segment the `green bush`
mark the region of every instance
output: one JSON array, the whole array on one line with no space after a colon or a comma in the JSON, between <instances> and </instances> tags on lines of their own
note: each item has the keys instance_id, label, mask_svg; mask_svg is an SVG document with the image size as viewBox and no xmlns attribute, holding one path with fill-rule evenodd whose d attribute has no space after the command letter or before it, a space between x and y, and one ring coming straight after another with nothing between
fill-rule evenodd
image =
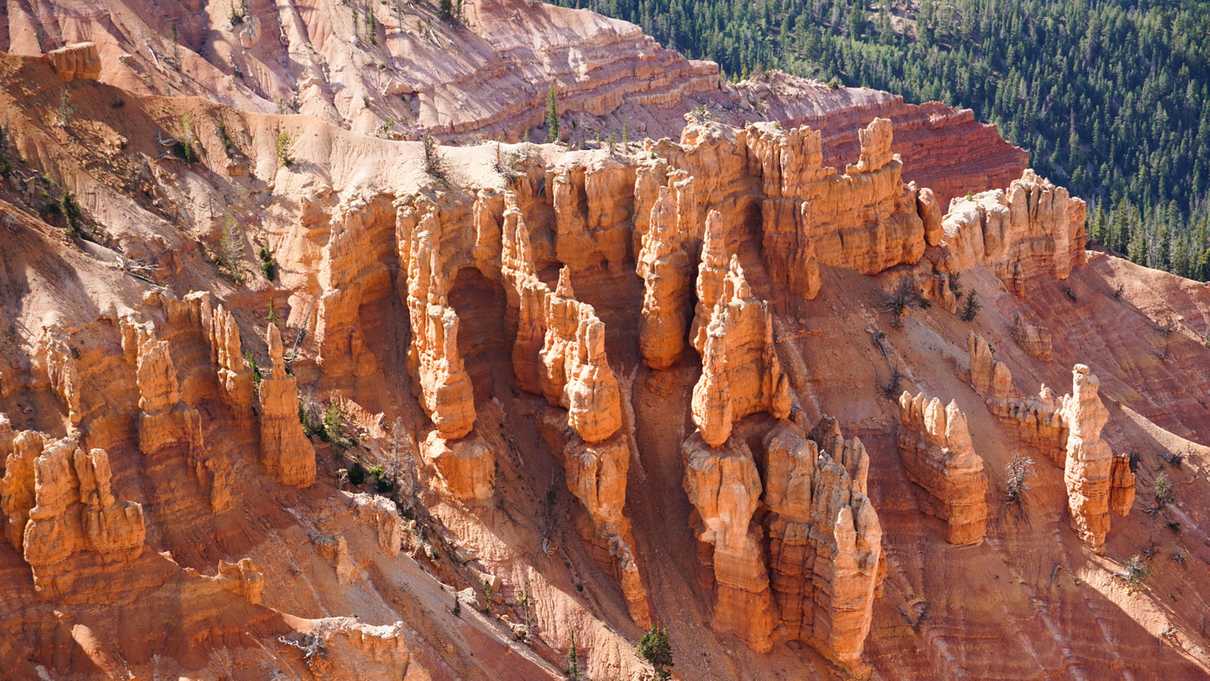
<instances>
[{"instance_id":1,"label":"green bush","mask_svg":"<svg viewBox=\"0 0 1210 681\"><path fill-rule=\"evenodd\" d=\"M977 316L982 306L978 299L975 291L971 289L966 298L966 302L959 315L960 319L967 322L973 321Z\"/></svg>"},{"instance_id":2,"label":"green bush","mask_svg":"<svg viewBox=\"0 0 1210 681\"><path fill-rule=\"evenodd\" d=\"M351 466L348 469L348 479L351 484L355 486L360 486L365 482L367 471L359 462L353 462Z\"/></svg>"},{"instance_id":3,"label":"green bush","mask_svg":"<svg viewBox=\"0 0 1210 681\"><path fill-rule=\"evenodd\" d=\"M278 270L278 266L272 253L267 246L262 245L258 251L258 255L262 272L266 279L271 282L276 281Z\"/></svg>"},{"instance_id":4,"label":"green bush","mask_svg":"<svg viewBox=\"0 0 1210 681\"><path fill-rule=\"evenodd\" d=\"M655 678L660 681L665 681L671 678L671 673L668 669L674 665L671 644L666 630L658 625L654 625L640 640L636 647L636 651L641 658L651 664L655 672Z\"/></svg>"}]
</instances>

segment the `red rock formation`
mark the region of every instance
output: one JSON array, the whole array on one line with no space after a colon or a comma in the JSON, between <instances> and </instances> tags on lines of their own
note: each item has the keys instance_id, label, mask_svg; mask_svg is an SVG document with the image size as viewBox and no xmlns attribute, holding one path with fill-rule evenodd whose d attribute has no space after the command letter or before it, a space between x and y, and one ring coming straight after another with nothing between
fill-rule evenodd
<instances>
[{"instance_id":1,"label":"red rock formation","mask_svg":"<svg viewBox=\"0 0 1210 681\"><path fill-rule=\"evenodd\" d=\"M96 45L90 42L82 42L68 45L48 52L45 57L63 81L78 80L96 80L101 74L101 60Z\"/></svg>"},{"instance_id":2,"label":"red rock formation","mask_svg":"<svg viewBox=\"0 0 1210 681\"><path fill-rule=\"evenodd\" d=\"M862 133L861 154L857 163L849 165L843 175L830 167L823 167L819 132L800 128L786 133L773 126L754 126L748 130L748 143L763 178L765 201L762 205L764 248L770 259L770 271L775 280L808 299L818 293L818 275L813 273L818 263L874 274L896 265L917 263L925 249L925 227L917 211L916 195L901 182L901 161L890 153L892 128L890 120L876 118Z\"/></svg>"},{"instance_id":3,"label":"red rock formation","mask_svg":"<svg viewBox=\"0 0 1210 681\"><path fill-rule=\"evenodd\" d=\"M1121 517L1127 516L1133 507L1136 489L1136 481L1134 472L1131 467L1129 454L1118 454L1114 456L1111 470L1110 507L1111 511Z\"/></svg>"},{"instance_id":4,"label":"red rock formation","mask_svg":"<svg viewBox=\"0 0 1210 681\"><path fill-rule=\"evenodd\" d=\"M791 401L788 377L783 373L773 344L772 319L765 302L754 297L736 257L732 256L729 267L710 316L703 353L702 374L694 389L692 401L693 416L704 441L712 447L721 446L731 434L732 422L758 412L766 412L782 420L790 415ZM706 289L712 273L704 268L698 279L707 278Z\"/></svg>"},{"instance_id":5,"label":"red rock formation","mask_svg":"<svg viewBox=\"0 0 1210 681\"><path fill-rule=\"evenodd\" d=\"M1015 427L1022 440L1055 464L1063 467L1072 525L1079 537L1096 551L1102 550L1110 525L1109 508L1123 515L1129 512L1134 496L1134 477L1126 457L1119 463L1101 437L1101 432L1109 418L1108 411L1099 398L1099 381L1086 365L1078 364L1073 368L1073 392L1058 399L1044 384L1037 398L1023 398L1016 394L1007 365L992 359L990 346L973 332L968 341L971 365L971 381L977 392L985 396L990 410L1001 419ZM996 376L995 380L989 379L989 367Z\"/></svg>"},{"instance_id":6,"label":"red rock formation","mask_svg":"<svg viewBox=\"0 0 1210 681\"><path fill-rule=\"evenodd\" d=\"M873 602L878 582L882 531L878 518L866 495L869 457L858 439L844 441L832 419L824 419L807 439L797 427L783 421L765 437L767 463L765 501L770 511L767 520L769 566L781 633L788 637L806 641L826 656L846 666L857 667L872 621Z\"/></svg>"},{"instance_id":7,"label":"red rock formation","mask_svg":"<svg viewBox=\"0 0 1210 681\"><path fill-rule=\"evenodd\" d=\"M1073 368L1073 389L1071 395L1064 397L1061 412L1068 429L1064 473L1072 525L1080 537L1096 551L1102 549L1110 524L1109 512L1113 455L1108 446L1100 437L1101 431L1108 420L1108 412L1099 398L1099 381L1086 365L1078 364Z\"/></svg>"},{"instance_id":8,"label":"red rock formation","mask_svg":"<svg viewBox=\"0 0 1210 681\"><path fill-rule=\"evenodd\" d=\"M985 263L1019 296L1025 296L1032 281L1039 277L1066 279L1074 266L1084 263L1085 225L1085 204L1081 199L1070 199L1066 188L1058 187L1027 169L1019 179L1013 181L1007 190L992 190L953 202L943 221L945 256L944 266L951 272L958 272Z\"/></svg>"},{"instance_id":9,"label":"red rock formation","mask_svg":"<svg viewBox=\"0 0 1210 681\"><path fill-rule=\"evenodd\" d=\"M908 477L928 492L929 502L926 506L932 514L948 522L947 541L952 544L972 544L980 542L984 537L988 513L987 502L987 479L982 458L975 452L965 415L953 400L944 408L938 398L929 399L922 393L914 395L906 391L899 398L900 427L898 434L898 448Z\"/></svg>"},{"instance_id":10,"label":"red rock formation","mask_svg":"<svg viewBox=\"0 0 1210 681\"><path fill-rule=\"evenodd\" d=\"M642 248L638 254L636 268L644 283L644 289L639 336L639 347L645 362L654 369L666 369L676 362L682 352L689 323L690 263L683 242L687 235L680 230L684 225L673 192L667 187L659 187L657 199L651 209L649 226L642 238Z\"/></svg>"},{"instance_id":11,"label":"red rock formation","mask_svg":"<svg viewBox=\"0 0 1210 681\"><path fill-rule=\"evenodd\" d=\"M260 381L258 390L259 404L261 460L267 471L283 484L301 487L308 487L314 482L316 474L315 452L304 432L298 416L297 381L286 372L282 341L277 324L269 323L267 341L270 357L271 373Z\"/></svg>"},{"instance_id":12,"label":"red rock formation","mask_svg":"<svg viewBox=\"0 0 1210 681\"><path fill-rule=\"evenodd\" d=\"M14 543L32 570L35 589L46 593L48 597L62 597L80 576L113 571L112 566L130 562L141 554L146 533L142 507L138 503L116 499L111 488L111 472L107 453L97 448L85 453L72 438L46 442L40 434L27 431L17 436L7 459L2 494L10 542L14 541L19 527L21 540ZM72 560L78 554L85 554L81 560Z\"/></svg>"},{"instance_id":13,"label":"red rock formation","mask_svg":"<svg viewBox=\"0 0 1210 681\"><path fill-rule=\"evenodd\" d=\"M707 445L696 432L682 446L685 463L684 488L696 512L698 541L713 545L712 559L715 588L715 599L712 623L716 631L735 634L754 650L766 653L773 645L774 612L768 574L763 557L764 537L760 526L751 522L760 502L762 486L752 454L742 442L729 439L727 447L717 448Z\"/></svg>"}]
</instances>

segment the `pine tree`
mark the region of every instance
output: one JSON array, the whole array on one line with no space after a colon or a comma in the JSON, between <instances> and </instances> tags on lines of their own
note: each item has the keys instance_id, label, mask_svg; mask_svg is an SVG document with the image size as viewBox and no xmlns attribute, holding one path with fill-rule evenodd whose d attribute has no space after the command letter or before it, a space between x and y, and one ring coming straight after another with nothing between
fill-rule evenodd
<instances>
[{"instance_id":1,"label":"pine tree","mask_svg":"<svg viewBox=\"0 0 1210 681\"><path fill-rule=\"evenodd\" d=\"M567 659L568 665L566 677L569 681L582 681L582 676L578 664L578 656L574 632L573 632Z\"/></svg>"},{"instance_id":2,"label":"pine tree","mask_svg":"<svg viewBox=\"0 0 1210 681\"><path fill-rule=\"evenodd\" d=\"M551 143L557 143L560 139L560 123L558 107L556 86L552 83L549 88L547 98L546 117L545 121L547 130L547 140Z\"/></svg>"},{"instance_id":3,"label":"pine tree","mask_svg":"<svg viewBox=\"0 0 1210 681\"><path fill-rule=\"evenodd\" d=\"M674 666L672 647L666 630L658 625L654 625L640 640L636 647L639 656L652 665L657 681L666 681L671 678L670 667Z\"/></svg>"}]
</instances>

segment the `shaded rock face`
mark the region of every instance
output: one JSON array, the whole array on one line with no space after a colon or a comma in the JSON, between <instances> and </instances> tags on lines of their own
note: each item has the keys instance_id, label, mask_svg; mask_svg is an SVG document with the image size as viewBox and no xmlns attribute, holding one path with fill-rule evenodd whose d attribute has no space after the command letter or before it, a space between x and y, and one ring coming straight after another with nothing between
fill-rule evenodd
<instances>
[{"instance_id":1,"label":"shaded rock face","mask_svg":"<svg viewBox=\"0 0 1210 681\"><path fill-rule=\"evenodd\" d=\"M1129 513L1134 501L1134 475L1127 455L1116 457L1100 435L1110 416L1099 396L1100 382L1085 364L1073 366L1073 387L1071 393L1058 398L1044 384L1037 398L1023 398L1016 394L1010 370L1003 362L995 361L985 340L972 332L969 339L972 385L985 398L992 413L1016 428L1023 442L1063 469L1072 526L1078 536L1096 552L1102 549L1110 527L1110 509L1123 516Z\"/></svg>"},{"instance_id":2,"label":"shaded rock face","mask_svg":"<svg viewBox=\"0 0 1210 681\"><path fill-rule=\"evenodd\" d=\"M993 190L953 201L942 223L947 250L943 265L949 272L958 272L981 264L989 266L1017 296L1025 297L1031 282L1040 277L1066 280L1073 267L1084 262L1086 204L1081 200L1071 198L1065 188L1056 186L1027 169L1019 179L1013 181L1006 190Z\"/></svg>"},{"instance_id":3,"label":"shaded rock face","mask_svg":"<svg viewBox=\"0 0 1210 681\"><path fill-rule=\"evenodd\" d=\"M898 449L908 477L927 491L930 502L927 506L933 514L946 521L948 527L946 541L952 544L972 544L980 542L984 538L988 513L987 498L987 479L982 458L975 452L965 415L953 400L944 407L938 398L928 399L924 393L915 394L905 391L899 398L900 425L898 435Z\"/></svg>"}]
</instances>

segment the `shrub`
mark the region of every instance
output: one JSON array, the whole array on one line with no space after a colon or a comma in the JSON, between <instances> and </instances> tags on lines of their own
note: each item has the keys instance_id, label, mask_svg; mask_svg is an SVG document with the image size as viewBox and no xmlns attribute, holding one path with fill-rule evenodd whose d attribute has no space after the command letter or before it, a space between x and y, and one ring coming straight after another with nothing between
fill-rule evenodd
<instances>
[{"instance_id":1,"label":"shrub","mask_svg":"<svg viewBox=\"0 0 1210 681\"><path fill-rule=\"evenodd\" d=\"M1010 503L1019 505L1023 502L1025 493L1029 489L1027 477L1034 463L1029 457L1017 457L1006 467L1006 500Z\"/></svg>"},{"instance_id":2,"label":"shrub","mask_svg":"<svg viewBox=\"0 0 1210 681\"><path fill-rule=\"evenodd\" d=\"M59 205L59 211L64 218L67 232L72 238L81 238L85 235L82 228L82 212L73 195L69 192L64 192Z\"/></svg>"},{"instance_id":3,"label":"shrub","mask_svg":"<svg viewBox=\"0 0 1210 681\"><path fill-rule=\"evenodd\" d=\"M380 465L372 465L365 471L373 481L375 489L378 493L385 494L391 492L394 488L394 484L390 479L384 468Z\"/></svg>"},{"instance_id":4,"label":"shrub","mask_svg":"<svg viewBox=\"0 0 1210 681\"><path fill-rule=\"evenodd\" d=\"M250 351L245 351L243 356L245 363L251 370L254 386L259 386L259 385L263 379L263 373L258 364L255 358Z\"/></svg>"},{"instance_id":5,"label":"shrub","mask_svg":"<svg viewBox=\"0 0 1210 681\"><path fill-rule=\"evenodd\" d=\"M348 469L348 479L351 484L358 487L364 483L367 475L367 470L360 463L355 461Z\"/></svg>"},{"instance_id":6,"label":"shrub","mask_svg":"<svg viewBox=\"0 0 1210 681\"><path fill-rule=\"evenodd\" d=\"M446 173L439 146L433 136L426 134L423 138L424 163L426 173L438 180L446 180Z\"/></svg>"},{"instance_id":7,"label":"shrub","mask_svg":"<svg viewBox=\"0 0 1210 681\"><path fill-rule=\"evenodd\" d=\"M973 321L977 316L982 307L977 297L977 293L972 289L966 297L966 301L959 315L960 319L967 322Z\"/></svg>"},{"instance_id":8,"label":"shrub","mask_svg":"<svg viewBox=\"0 0 1210 681\"><path fill-rule=\"evenodd\" d=\"M1133 592L1141 590L1144 586L1145 581L1149 575L1149 568L1141 557L1137 553L1129 559L1118 576L1126 582L1129 591Z\"/></svg>"},{"instance_id":9,"label":"shrub","mask_svg":"<svg viewBox=\"0 0 1210 681\"><path fill-rule=\"evenodd\" d=\"M192 123L192 117L188 114L182 114L180 118L181 138L175 141L172 147L173 151L179 158L187 163L195 163L200 159L197 150L197 145Z\"/></svg>"},{"instance_id":10,"label":"shrub","mask_svg":"<svg viewBox=\"0 0 1210 681\"><path fill-rule=\"evenodd\" d=\"M894 292L887 297L884 303L885 308L893 315L892 324L896 329L902 326L902 319L907 310L914 306L925 310L930 305L922 296L912 280L905 277L900 279Z\"/></svg>"},{"instance_id":11,"label":"shrub","mask_svg":"<svg viewBox=\"0 0 1210 681\"><path fill-rule=\"evenodd\" d=\"M353 428L349 424L346 416L340 404L335 401L330 401L324 410L322 420L326 436L325 440L340 449L346 449L357 445L357 441Z\"/></svg>"},{"instance_id":12,"label":"shrub","mask_svg":"<svg viewBox=\"0 0 1210 681\"><path fill-rule=\"evenodd\" d=\"M553 82L549 87L547 97L545 123L547 131L547 139L548 143L557 143L560 139L560 120L558 108L557 91L555 84Z\"/></svg>"},{"instance_id":13,"label":"shrub","mask_svg":"<svg viewBox=\"0 0 1210 681\"><path fill-rule=\"evenodd\" d=\"M579 668L578 655L575 637L573 632L567 658L567 663L566 678L570 681L581 681L583 678Z\"/></svg>"},{"instance_id":14,"label":"shrub","mask_svg":"<svg viewBox=\"0 0 1210 681\"><path fill-rule=\"evenodd\" d=\"M1070 286L1065 285L1061 288L1064 294L1070 301L1074 302L1078 302L1078 298L1075 292Z\"/></svg>"},{"instance_id":15,"label":"shrub","mask_svg":"<svg viewBox=\"0 0 1210 681\"><path fill-rule=\"evenodd\" d=\"M954 294L955 298L961 298L963 294L963 290L960 281L960 273L955 272L948 275L948 286L951 292Z\"/></svg>"},{"instance_id":16,"label":"shrub","mask_svg":"<svg viewBox=\"0 0 1210 681\"><path fill-rule=\"evenodd\" d=\"M886 385L881 386L881 391L884 397L890 400L897 400L902 392L901 388L902 374L898 368L894 366L890 377Z\"/></svg>"},{"instance_id":17,"label":"shrub","mask_svg":"<svg viewBox=\"0 0 1210 681\"><path fill-rule=\"evenodd\" d=\"M266 280L272 282L276 280L278 267L272 253L267 246L263 245L259 248L258 255L260 262L261 270Z\"/></svg>"},{"instance_id":18,"label":"shrub","mask_svg":"<svg viewBox=\"0 0 1210 681\"><path fill-rule=\"evenodd\" d=\"M1170 481L1165 472L1161 471L1156 477L1153 484L1153 488L1157 507L1162 507L1171 504L1175 502L1175 494Z\"/></svg>"},{"instance_id":19,"label":"shrub","mask_svg":"<svg viewBox=\"0 0 1210 681\"><path fill-rule=\"evenodd\" d=\"M294 137L288 132L284 130L280 130L277 135L275 142L276 158L280 166L288 168L292 167L295 162L293 155L293 151Z\"/></svg>"},{"instance_id":20,"label":"shrub","mask_svg":"<svg viewBox=\"0 0 1210 681\"><path fill-rule=\"evenodd\" d=\"M6 129L0 125L0 178L6 178L12 173L12 165L8 153L8 134Z\"/></svg>"},{"instance_id":21,"label":"shrub","mask_svg":"<svg viewBox=\"0 0 1210 681\"><path fill-rule=\"evenodd\" d=\"M319 412L318 406L314 400L309 398L300 398L298 409L299 420L303 427L305 435L309 438L313 438L317 437L324 441L328 441L328 435L325 428L322 416Z\"/></svg>"},{"instance_id":22,"label":"shrub","mask_svg":"<svg viewBox=\"0 0 1210 681\"><path fill-rule=\"evenodd\" d=\"M636 650L639 656L652 665L655 672L655 678L660 681L665 681L671 678L670 667L674 666L672 649L667 631L659 625L655 625L647 631L636 646Z\"/></svg>"},{"instance_id":23,"label":"shrub","mask_svg":"<svg viewBox=\"0 0 1210 681\"><path fill-rule=\"evenodd\" d=\"M1165 450L1160 452L1160 457L1171 466L1176 468L1180 468L1183 462L1184 455L1174 452Z\"/></svg>"},{"instance_id":24,"label":"shrub","mask_svg":"<svg viewBox=\"0 0 1210 681\"><path fill-rule=\"evenodd\" d=\"M229 24L232 29L240 26L246 21L248 12L247 0L239 0L238 4L233 1L230 8L229 17Z\"/></svg>"},{"instance_id":25,"label":"shrub","mask_svg":"<svg viewBox=\"0 0 1210 681\"><path fill-rule=\"evenodd\" d=\"M61 92L60 100L57 111L57 123L59 127L66 127L70 123L71 119L75 112L74 108L70 102L70 98L66 89Z\"/></svg>"},{"instance_id":26,"label":"shrub","mask_svg":"<svg viewBox=\"0 0 1210 681\"><path fill-rule=\"evenodd\" d=\"M227 216L216 259L220 271L238 283L242 283L244 279L242 268L242 261L244 253L244 245L241 235L237 233L235 221L232 217Z\"/></svg>"}]
</instances>

